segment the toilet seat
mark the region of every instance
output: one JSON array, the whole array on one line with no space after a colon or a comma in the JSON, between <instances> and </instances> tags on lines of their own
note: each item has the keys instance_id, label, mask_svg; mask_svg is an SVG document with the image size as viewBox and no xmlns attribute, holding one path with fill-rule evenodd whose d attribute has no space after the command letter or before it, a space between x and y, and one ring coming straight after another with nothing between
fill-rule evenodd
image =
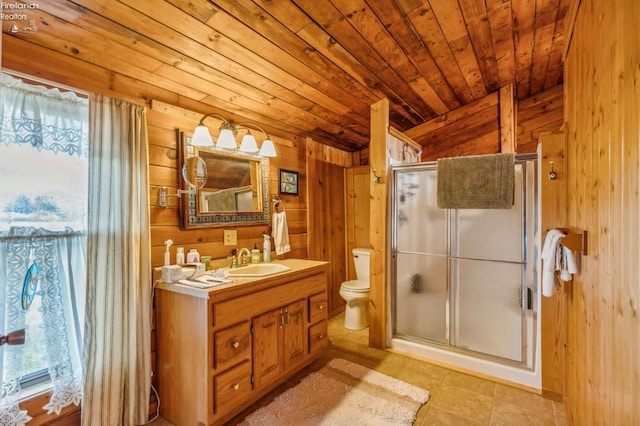
<instances>
[{"instance_id":1,"label":"toilet seat","mask_svg":"<svg viewBox=\"0 0 640 426\"><path fill-rule=\"evenodd\" d=\"M363 280L351 280L342 283L341 288L346 291L362 293L370 291L369 281Z\"/></svg>"}]
</instances>

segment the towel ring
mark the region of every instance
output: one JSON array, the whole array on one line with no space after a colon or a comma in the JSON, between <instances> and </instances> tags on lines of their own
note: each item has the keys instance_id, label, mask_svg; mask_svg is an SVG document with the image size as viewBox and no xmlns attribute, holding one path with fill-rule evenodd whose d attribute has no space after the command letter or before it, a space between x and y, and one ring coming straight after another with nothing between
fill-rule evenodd
<instances>
[{"instance_id":1,"label":"towel ring","mask_svg":"<svg viewBox=\"0 0 640 426\"><path fill-rule=\"evenodd\" d=\"M279 199L273 199L272 204L273 202L273 208L274 212L277 212L277 207L280 206L281 206L283 212L287 210L286 209L283 202Z\"/></svg>"}]
</instances>

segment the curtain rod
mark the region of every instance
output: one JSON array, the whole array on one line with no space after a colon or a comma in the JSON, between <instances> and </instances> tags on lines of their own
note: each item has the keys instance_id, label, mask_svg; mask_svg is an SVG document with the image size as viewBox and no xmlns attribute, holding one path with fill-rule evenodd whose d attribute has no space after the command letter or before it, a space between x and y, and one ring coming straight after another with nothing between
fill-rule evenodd
<instances>
[{"instance_id":1,"label":"curtain rod","mask_svg":"<svg viewBox=\"0 0 640 426\"><path fill-rule=\"evenodd\" d=\"M55 82L37 77L35 77L21 72L5 69L7 68L1 68L2 72L21 79L26 79L30 82L42 84L56 88L74 92L77 96L85 98L89 98L89 92L84 91L76 88Z\"/></svg>"}]
</instances>

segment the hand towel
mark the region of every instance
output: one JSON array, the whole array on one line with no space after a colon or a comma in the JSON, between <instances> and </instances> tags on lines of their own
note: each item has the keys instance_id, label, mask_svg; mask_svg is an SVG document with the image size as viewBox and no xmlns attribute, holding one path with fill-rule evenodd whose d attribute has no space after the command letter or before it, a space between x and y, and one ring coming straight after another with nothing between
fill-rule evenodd
<instances>
[{"instance_id":1,"label":"hand towel","mask_svg":"<svg viewBox=\"0 0 640 426\"><path fill-rule=\"evenodd\" d=\"M564 281L570 281L572 278L572 274L577 273L577 266L575 260L574 254L569 248L562 246L562 263L560 268L561 272L560 278Z\"/></svg>"},{"instance_id":2,"label":"hand towel","mask_svg":"<svg viewBox=\"0 0 640 426\"><path fill-rule=\"evenodd\" d=\"M547 233L541 254L541 258L544 262L542 270L542 292L543 296L549 297L553 296L555 281L555 272L561 260L557 257L560 252L559 247L559 240L566 235L556 229L552 229Z\"/></svg>"},{"instance_id":3,"label":"hand towel","mask_svg":"<svg viewBox=\"0 0 640 426\"><path fill-rule=\"evenodd\" d=\"M272 234L274 242L274 248L277 255L280 255L285 253L291 251L289 240L288 229L286 215L286 211L280 212L274 212L272 218Z\"/></svg>"}]
</instances>

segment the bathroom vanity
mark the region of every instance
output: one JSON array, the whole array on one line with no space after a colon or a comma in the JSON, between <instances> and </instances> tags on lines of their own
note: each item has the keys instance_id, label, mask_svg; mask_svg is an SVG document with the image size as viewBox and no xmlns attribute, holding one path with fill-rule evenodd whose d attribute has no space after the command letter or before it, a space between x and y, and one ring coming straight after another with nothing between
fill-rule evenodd
<instances>
[{"instance_id":1,"label":"bathroom vanity","mask_svg":"<svg viewBox=\"0 0 640 426\"><path fill-rule=\"evenodd\" d=\"M289 259L277 262L291 267L290 271L262 277L233 277L233 282L206 289L201 289L175 284L159 283L156 287L156 359L161 415L176 425L219 425L230 419L318 357L328 344L327 331L327 288L328 262Z\"/></svg>"}]
</instances>

